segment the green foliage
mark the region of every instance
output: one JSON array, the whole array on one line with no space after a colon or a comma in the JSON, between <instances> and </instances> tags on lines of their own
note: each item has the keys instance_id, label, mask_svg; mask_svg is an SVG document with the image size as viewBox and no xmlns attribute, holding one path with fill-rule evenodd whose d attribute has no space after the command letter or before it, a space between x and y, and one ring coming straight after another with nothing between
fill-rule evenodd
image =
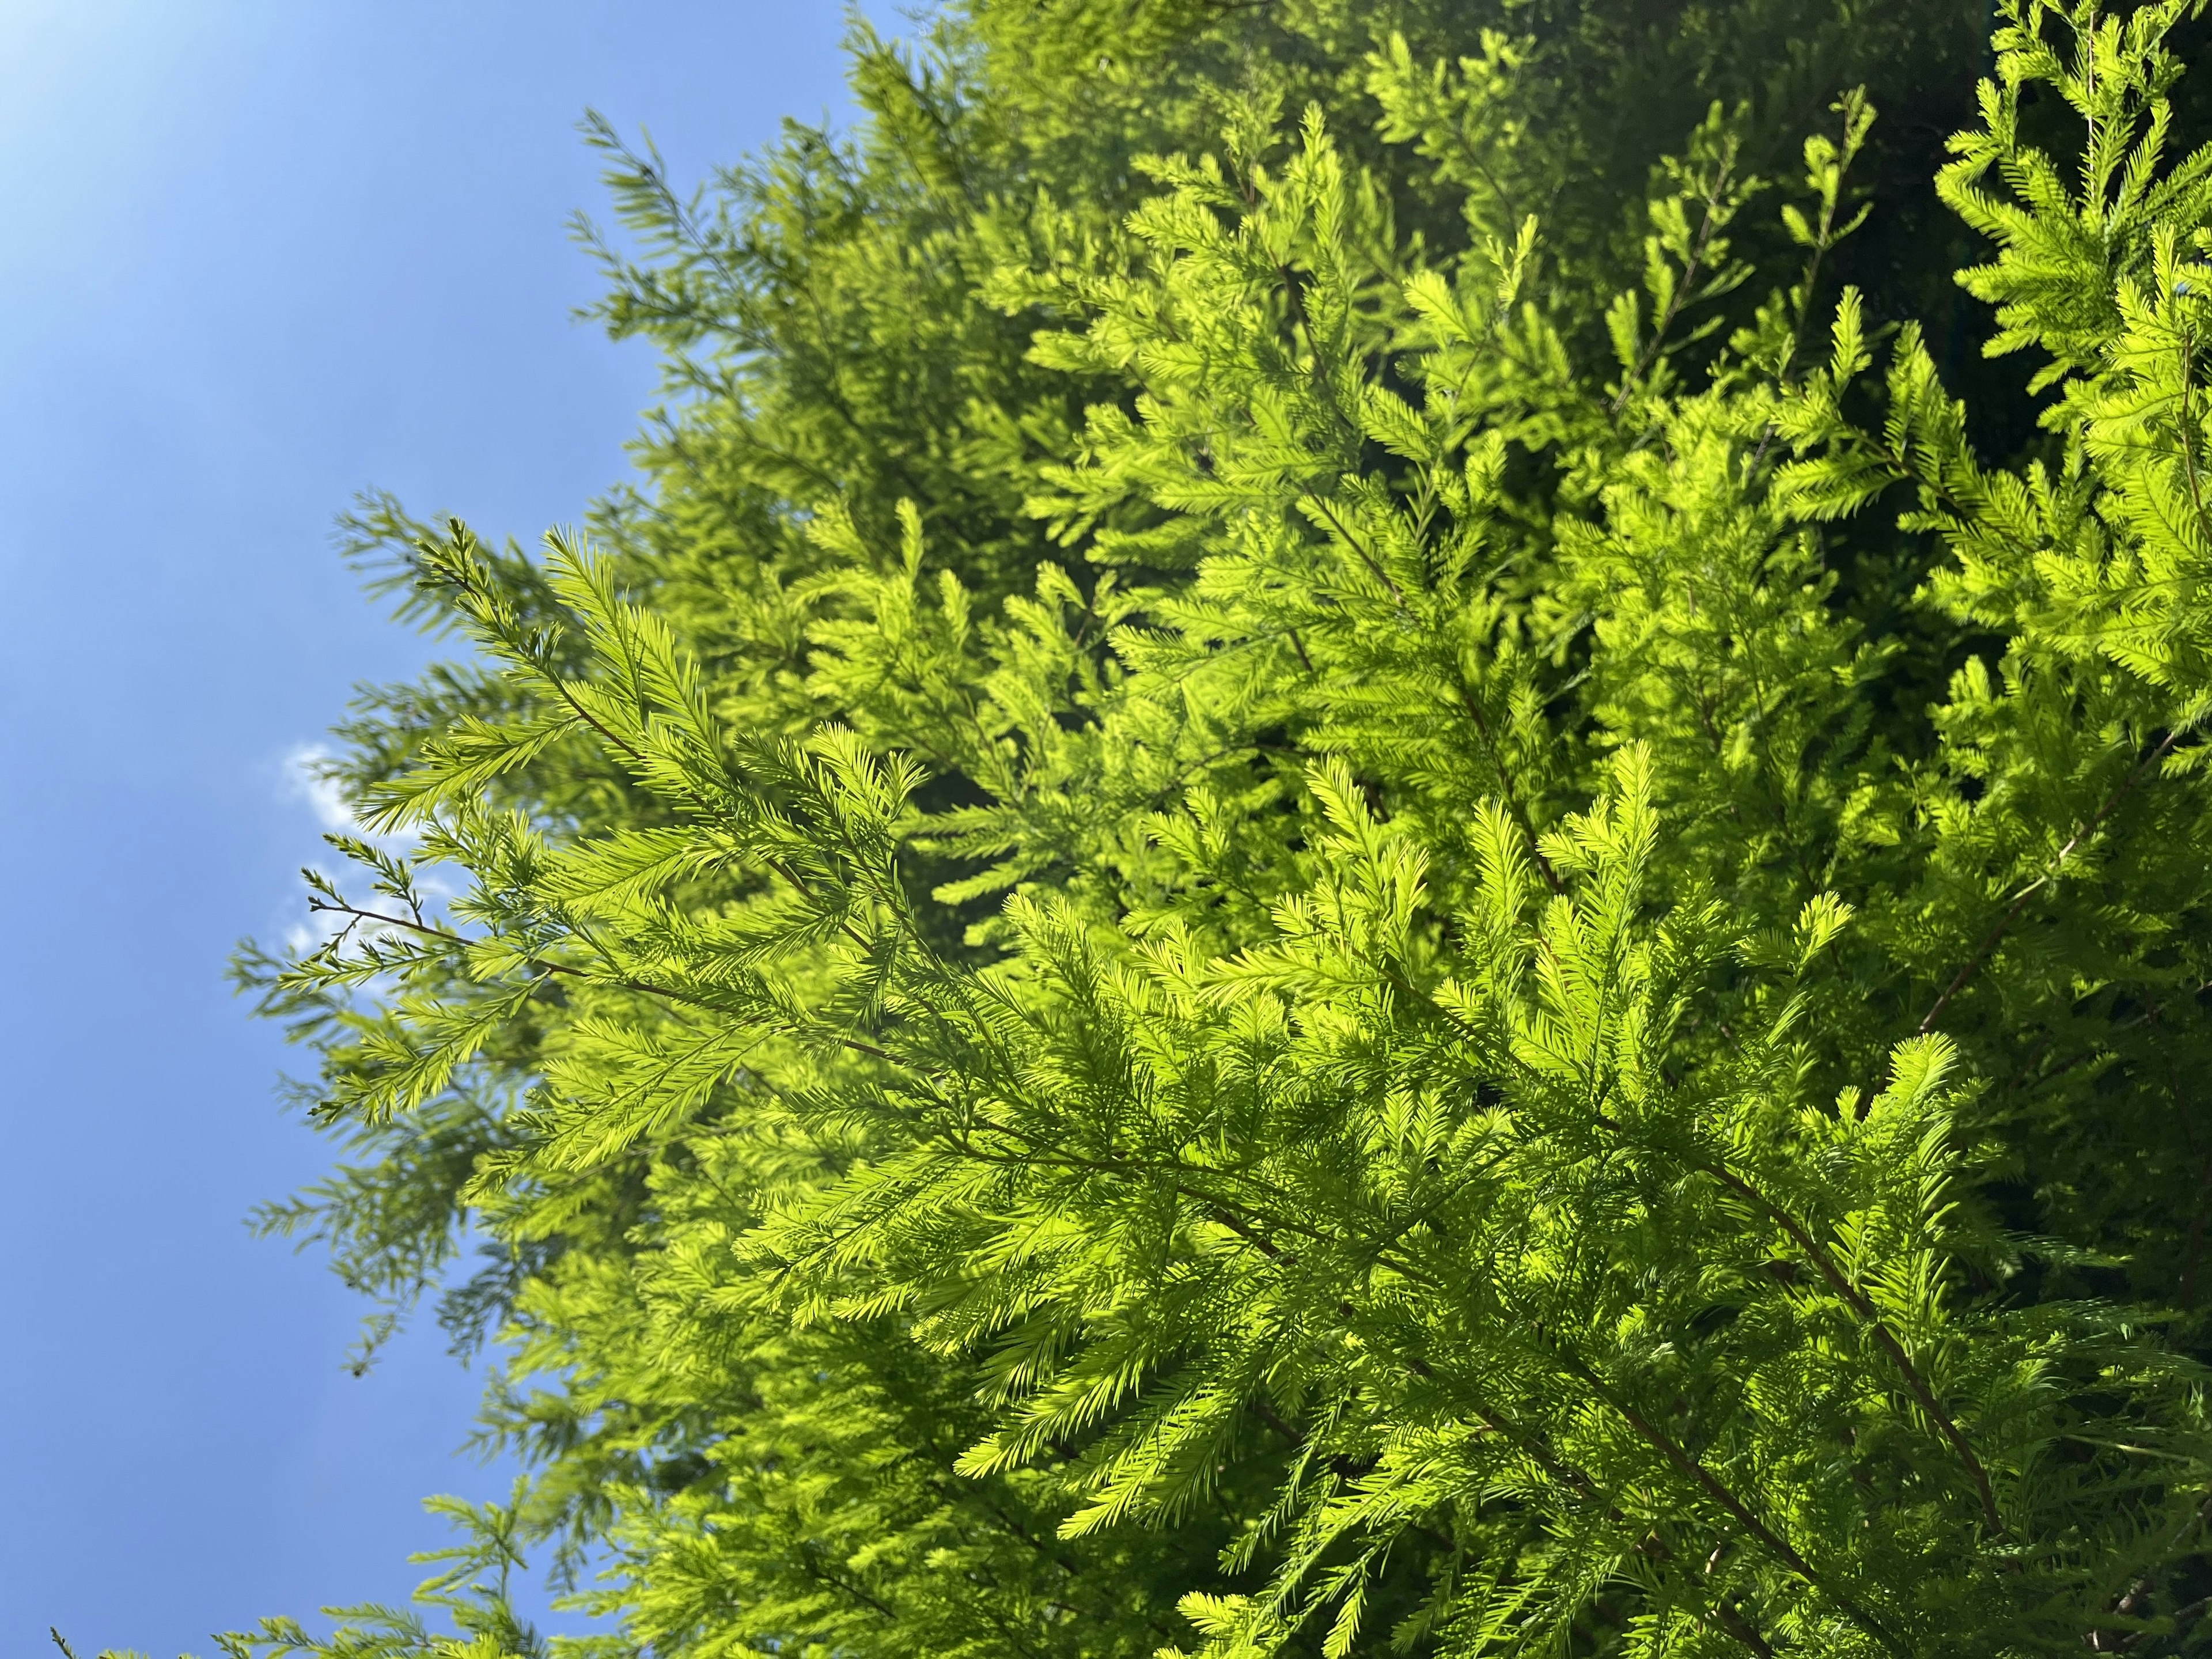
<instances>
[{"instance_id":1,"label":"green foliage","mask_svg":"<svg viewBox=\"0 0 2212 1659\"><path fill-rule=\"evenodd\" d=\"M672 402L614 499L538 559L370 502L351 526L416 619L459 630L477 655L413 685L366 694L338 775L366 833L308 881L328 942L289 963L248 956L240 972L320 1063L313 1109L354 1159L270 1225L325 1242L381 1299L370 1346L439 1282L471 1228L493 1259L441 1316L464 1343L500 1328L485 1431L532 1466L510 1506L448 1508L470 1539L424 1598L459 1634L364 1609L327 1638L281 1620L228 1641L234 1654L2067 1654L2193 1651L2212 1589L2203 1250L2212 1203L2212 520L2199 331L2212 329L2212 146L2192 147L2172 96L2195 4L2005 0L1969 129L1934 150L1884 136L1884 101L1924 112L1940 73L1971 69L1957 20L1791 7L999 8L948 15L920 50L854 37L866 120L848 142L795 128L779 149L696 199L671 189L657 156L608 152L633 258L586 230L609 264L616 331L664 348ZM526 1543L606 1632L545 1644L508 1612L503 1577ZM1957 366L1981 315L1936 298L1958 258L1988 319L1987 368ZM1954 257L1905 166L1984 244Z\"/></svg>"},{"instance_id":2,"label":"green foliage","mask_svg":"<svg viewBox=\"0 0 2212 1659\"><path fill-rule=\"evenodd\" d=\"M343 1659L404 1659L420 1654L446 1659L543 1659L550 1652L569 1659L620 1648L556 1638L550 1647L513 1610L507 1590L510 1572L523 1563L517 1534L521 1505L476 1504L444 1496L429 1500L425 1508L452 1521L465 1535L465 1543L410 1558L440 1567L416 1591L416 1602L450 1613L456 1631L449 1635L433 1633L418 1614L375 1607L329 1609L333 1615L349 1621L325 1638L312 1638L294 1619L265 1618L253 1634L234 1633L218 1639L228 1659L294 1659L294 1656L327 1655Z\"/></svg>"}]
</instances>

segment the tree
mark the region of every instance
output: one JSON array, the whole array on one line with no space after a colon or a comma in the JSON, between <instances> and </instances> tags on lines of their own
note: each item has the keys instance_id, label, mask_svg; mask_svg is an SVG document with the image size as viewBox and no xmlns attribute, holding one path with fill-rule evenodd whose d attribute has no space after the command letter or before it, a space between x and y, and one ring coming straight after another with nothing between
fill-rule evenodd
<instances>
[{"instance_id":1,"label":"tree","mask_svg":"<svg viewBox=\"0 0 2212 1659\"><path fill-rule=\"evenodd\" d=\"M531 1542L612 1567L580 1595L620 1627L571 1651L1048 1654L1490 1651L1896 1654L2184 1650L2212 1597L2203 1253L2212 1186L2207 793L2206 418L2194 377L2211 306L2212 161L2179 95L2197 7L2005 0L1974 106L1975 15L1746 4L1716 9L969 5L912 52L855 33L865 122L848 142L806 130L695 198L598 125L641 262L605 241L610 326L659 341L672 377L636 486L538 559L372 501L353 529L411 616L462 633L475 659L363 699L337 772L377 838L337 838L350 878L310 878L330 942L240 972L319 1056L314 1114L354 1148L335 1176L268 1219L327 1243L392 1321L441 1281L471 1225L490 1259L439 1304L458 1342L506 1342L486 1420L536 1471L437 1582L464 1635L364 1613L331 1639L270 1622L233 1652L537 1651L492 1580Z\"/></svg>"}]
</instances>

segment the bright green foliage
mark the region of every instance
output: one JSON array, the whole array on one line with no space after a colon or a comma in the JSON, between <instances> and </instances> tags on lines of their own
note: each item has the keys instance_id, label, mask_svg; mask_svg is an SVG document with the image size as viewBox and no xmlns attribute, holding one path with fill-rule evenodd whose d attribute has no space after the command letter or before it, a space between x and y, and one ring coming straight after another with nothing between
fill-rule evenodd
<instances>
[{"instance_id":1,"label":"bright green foliage","mask_svg":"<svg viewBox=\"0 0 2212 1659\"><path fill-rule=\"evenodd\" d=\"M364 700L340 771L375 840L339 840L353 884L311 877L330 944L246 972L321 1057L316 1111L359 1156L270 1224L321 1237L396 1319L478 1229L491 1260L441 1308L457 1339L507 1344L487 1422L536 1472L434 1583L461 1637L370 1613L324 1643L273 1622L234 1653L538 1653L489 1575L543 1540L609 1631L556 1652L811 1655L2016 1654L2191 1650L2212 1592L2204 1243L2212 1196L2212 824L2200 729L2212 708L2212 397L2194 379L2212 313L2212 157L2171 105L2196 8L2004 1L1978 112L1944 160L1884 135L1883 102L1972 64L1952 20L1753 3L1647 19L1621 8L969 8L914 58L859 35L855 80L872 117L848 146L807 132L693 203L598 128L647 264L611 258L610 324L660 341L678 398L643 453L647 485L534 560L372 503L360 546L404 550L405 604L473 641L476 662ZM1865 196L1913 160L1984 250L1936 315L1951 256L1919 204ZM1996 369L1956 366L1981 316Z\"/></svg>"}]
</instances>

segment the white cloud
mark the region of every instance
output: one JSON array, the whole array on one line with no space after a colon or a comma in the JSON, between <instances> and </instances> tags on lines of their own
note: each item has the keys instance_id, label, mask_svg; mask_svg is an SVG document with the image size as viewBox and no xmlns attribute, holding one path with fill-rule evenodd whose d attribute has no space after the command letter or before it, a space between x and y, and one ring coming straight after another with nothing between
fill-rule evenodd
<instances>
[{"instance_id":1,"label":"white cloud","mask_svg":"<svg viewBox=\"0 0 2212 1659\"><path fill-rule=\"evenodd\" d=\"M333 750L318 743L298 744L285 755L281 768L286 799L308 805L324 834L344 834L403 856L411 851L421 839L414 831L373 832L355 815L337 781L327 775L327 768L338 758Z\"/></svg>"},{"instance_id":2,"label":"white cloud","mask_svg":"<svg viewBox=\"0 0 2212 1659\"><path fill-rule=\"evenodd\" d=\"M366 833L343 798L337 782L325 774L324 768L336 757L330 750L319 744L304 744L295 746L283 758L283 771L288 798L308 804L325 833L343 833L366 837Z\"/></svg>"},{"instance_id":3,"label":"white cloud","mask_svg":"<svg viewBox=\"0 0 2212 1659\"><path fill-rule=\"evenodd\" d=\"M414 848L419 838L412 833L381 834L372 832L356 817L337 783L327 775L328 765L337 757L331 749L319 744L303 742L286 752L280 765L281 793L287 801L308 806L321 833L348 835L404 857ZM313 910L288 926L283 939L287 953L298 957L317 948L346 925L346 918ZM458 890L435 871L417 868L413 877L416 890L433 906L453 896ZM346 885L346 876L359 872L325 848L323 857L309 860ZM368 932L389 931L368 925Z\"/></svg>"}]
</instances>

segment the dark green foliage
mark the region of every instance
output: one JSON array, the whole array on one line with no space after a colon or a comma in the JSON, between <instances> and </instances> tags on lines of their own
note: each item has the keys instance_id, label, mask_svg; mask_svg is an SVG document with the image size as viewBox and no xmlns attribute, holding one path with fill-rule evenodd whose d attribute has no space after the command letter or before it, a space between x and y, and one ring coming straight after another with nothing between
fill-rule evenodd
<instances>
[{"instance_id":1,"label":"dark green foliage","mask_svg":"<svg viewBox=\"0 0 2212 1659\"><path fill-rule=\"evenodd\" d=\"M367 1613L324 1643L283 1623L228 1641L243 1653L537 1652L488 1574L541 1542L609 1626L568 1652L996 1656L1407 1652L2003 1654L2191 1650L2212 1589L2205 1237L2212 1195L2212 826L2199 732L2212 705L2211 401L2194 380L2212 308L2212 157L2177 85L2198 27L2191 4L1972 7L975 4L909 50L854 36L864 122L848 142L805 130L695 199L597 125L635 258L606 246L608 325L659 343L671 376L633 487L537 560L372 502L353 529L415 616L474 641L476 662L364 697L337 772L375 839L340 840L354 885L312 878L331 943L244 972L320 1058L315 1110L358 1160L269 1219L319 1237L397 1319L478 1231L493 1260L441 1304L458 1340L501 1340L487 1429L534 1466L512 1508L457 1513L479 1542L434 1584L461 1636Z\"/></svg>"}]
</instances>

